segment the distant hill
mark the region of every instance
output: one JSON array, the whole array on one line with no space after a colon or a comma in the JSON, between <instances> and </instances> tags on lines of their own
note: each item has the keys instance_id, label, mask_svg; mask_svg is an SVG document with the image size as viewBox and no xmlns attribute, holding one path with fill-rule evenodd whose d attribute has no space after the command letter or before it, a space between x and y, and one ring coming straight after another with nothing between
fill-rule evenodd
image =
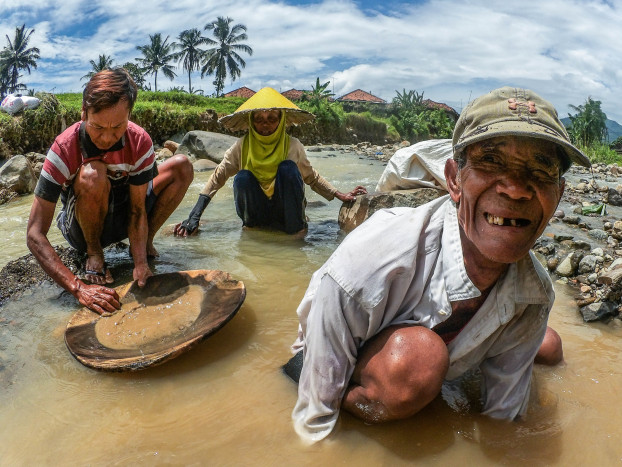
<instances>
[{"instance_id":1,"label":"distant hill","mask_svg":"<svg viewBox=\"0 0 622 467\"><path fill-rule=\"evenodd\" d=\"M622 125L613 120L607 119L606 124L608 131L608 137L609 135L608 141L611 142L615 141L618 138L622 136ZM570 125L571 121L569 117L561 118L562 123L567 127Z\"/></svg>"}]
</instances>

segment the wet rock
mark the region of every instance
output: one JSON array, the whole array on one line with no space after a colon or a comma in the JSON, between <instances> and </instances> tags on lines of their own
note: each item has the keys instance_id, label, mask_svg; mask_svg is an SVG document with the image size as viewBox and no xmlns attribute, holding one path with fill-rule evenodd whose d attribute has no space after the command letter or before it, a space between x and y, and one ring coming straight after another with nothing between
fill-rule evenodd
<instances>
[{"instance_id":1,"label":"wet rock","mask_svg":"<svg viewBox=\"0 0 622 467\"><path fill-rule=\"evenodd\" d=\"M189 156L193 156L199 159L208 159L220 164L222 160L224 153L239 139L233 136L219 133L195 130L186 133L180 145L174 154L185 154Z\"/></svg>"},{"instance_id":2,"label":"wet rock","mask_svg":"<svg viewBox=\"0 0 622 467\"><path fill-rule=\"evenodd\" d=\"M614 206L622 206L622 195L618 190L611 188L609 188L608 193L608 203Z\"/></svg>"},{"instance_id":3,"label":"wet rock","mask_svg":"<svg viewBox=\"0 0 622 467\"><path fill-rule=\"evenodd\" d=\"M580 221L580 217L578 216L567 216L562 219L564 223L571 224L577 225Z\"/></svg>"},{"instance_id":4,"label":"wet rock","mask_svg":"<svg viewBox=\"0 0 622 467\"><path fill-rule=\"evenodd\" d=\"M554 270L558 267L559 263L559 258L555 257L552 257L547 260L547 267L549 271L553 271Z\"/></svg>"},{"instance_id":5,"label":"wet rock","mask_svg":"<svg viewBox=\"0 0 622 467\"><path fill-rule=\"evenodd\" d=\"M213 170L218 166L218 164L208 159L197 159L192 165L195 172L202 172L206 171Z\"/></svg>"},{"instance_id":6,"label":"wet rock","mask_svg":"<svg viewBox=\"0 0 622 467\"><path fill-rule=\"evenodd\" d=\"M356 201L343 203L340 209L338 220L340 228L346 232L349 232L358 226L379 209L402 206L409 207L416 207L426 203L446 194L446 191L432 188L421 188L417 189L393 191L389 192L378 192L356 197Z\"/></svg>"},{"instance_id":7,"label":"wet rock","mask_svg":"<svg viewBox=\"0 0 622 467\"><path fill-rule=\"evenodd\" d=\"M569 277L574 276L578 268L579 263L582 258L582 254L577 251L573 251L566 256L560 263L554 272L563 277Z\"/></svg>"},{"instance_id":8,"label":"wet rock","mask_svg":"<svg viewBox=\"0 0 622 467\"><path fill-rule=\"evenodd\" d=\"M173 156L173 152L171 151L167 148L162 148L156 151L155 152L156 158L159 160L165 160Z\"/></svg>"},{"instance_id":9,"label":"wet rock","mask_svg":"<svg viewBox=\"0 0 622 467\"><path fill-rule=\"evenodd\" d=\"M29 194L33 192L37 181L34 171L30 163L26 157L22 155L15 155L4 164L0 169L0 187L11 190L19 194Z\"/></svg>"},{"instance_id":10,"label":"wet rock","mask_svg":"<svg viewBox=\"0 0 622 467\"><path fill-rule=\"evenodd\" d=\"M591 322L595 321L604 320L613 316L617 315L617 307L613 304L609 302L597 302L584 306L580 308L580 312L585 322Z\"/></svg>"},{"instance_id":11,"label":"wet rock","mask_svg":"<svg viewBox=\"0 0 622 467\"><path fill-rule=\"evenodd\" d=\"M319 200L314 200L316 201L311 201L307 203L306 207L309 208L317 208L322 207L327 205L327 203L323 201Z\"/></svg>"},{"instance_id":12,"label":"wet rock","mask_svg":"<svg viewBox=\"0 0 622 467\"><path fill-rule=\"evenodd\" d=\"M579 263L577 271L580 274L582 274L594 272L597 264L597 257L593 255L585 255Z\"/></svg>"},{"instance_id":13,"label":"wet rock","mask_svg":"<svg viewBox=\"0 0 622 467\"><path fill-rule=\"evenodd\" d=\"M592 255L600 257L604 257L604 251L602 248L598 247L596 248L594 248L591 252Z\"/></svg>"},{"instance_id":14,"label":"wet rock","mask_svg":"<svg viewBox=\"0 0 622 467\"><path fill-rule=\"evenodd\" d=\"M163 145L163 147L169 150L172 154L176 154L175 153L179 147L180 144L176 142L171 140L167 140Z\"/></svg>"},{"instance_id":15,"label":"wet rock","mask_svg":"<svg viewBox=\"0 0 622 467\"><path fill-rule=\"evenodd\" d=\"M553 216L553 217L557 218L562 219L565 217L565 213L563 210L559 209L557 210L556 210Z\"/></svg>"},{"instance_id":16,"label":"wet rock","mask_svg":"<svg viewBox=\"0 0 622 467\"><path fill-rule=\"evenodd\" d=\"M593 229L588 231L588 236L597 240L602 241L606 241L608 237L608 233L601 229Z\"/></svg>"},{"instance_id":17,"label":"wet rock","mask_svg":"<svg viewBox=\"0 0 622 467\"><path fill-rule=\"evenodd\" d=\"M609 268L601 273L598 278L598 283L606 285L616 287L622 286L622 265L617 265Z\"/></svg>"}]
</instances>

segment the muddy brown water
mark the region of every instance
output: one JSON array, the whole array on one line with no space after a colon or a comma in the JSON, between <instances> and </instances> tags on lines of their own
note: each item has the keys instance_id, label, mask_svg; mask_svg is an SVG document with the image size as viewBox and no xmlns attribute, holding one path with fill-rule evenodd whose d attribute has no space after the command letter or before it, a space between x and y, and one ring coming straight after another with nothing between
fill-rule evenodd
<instances>
[{"instance_id":1,"label":"muddy brown water","mask_svg":"<svg viewBox=\"0 0 622 467\"><path fill-rule=\"evenodd\" d=\"M245 303L231 322L193 350L161 366L133 373L101 373L85 367L72 358L63 341L64 328L77 307L74 299L47 284L0 308L0 465L408 465L612 465L622 463L622 374L619 356L622 328L617 320L610 324L584 324L566 286L557 284L557 300L549 321L564 339L565 364L552 368L536 366L529 417L522 423L496 422L476 414L473 388L446 386L442 396L413 419L380 426L368 426L345 414L340 418L336 432L327 441L306 447L293 431L290 416L296 397L296 386L280 372L297 332L296 308L312 274L342 240L336 221L340 202L326 203L308 191L310 227L306 238L298 241L280 233L242 230L234 211L230 182L206 209L206 225L199 237L183 240L159 235L155 240L162 256L151 264L157 273L188 269L223 269L244 282L248 290ZM312 163L344 192L359 182L372 190L383 168L381 163L350 154L333 157L326 153L312 153ZM6 240L0 255L0 265L27 252L24 241L30 197L0 208L0 231ZM131 261L124 251L108 256L118 284L131 279ZM209 174L198 174L181 207L172 215L171 222L183 220ZM54 225L51 230L52 242L63 243Z\"/></svg>"}]
</instances>

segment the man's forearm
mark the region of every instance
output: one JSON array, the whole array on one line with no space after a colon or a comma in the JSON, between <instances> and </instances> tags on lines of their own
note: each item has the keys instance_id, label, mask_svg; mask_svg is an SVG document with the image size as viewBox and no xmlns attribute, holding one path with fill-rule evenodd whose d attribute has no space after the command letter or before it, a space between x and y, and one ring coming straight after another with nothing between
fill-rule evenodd
<instances>
[{"instance_id":1,"label":"man's forearm","mask_svg":"<svg viewBox=\"0 0 622 467\"><path fill-rule=\"evenodd\" d=\"M65 266L45 235L34 235L28 232L27 241L27 245L30 250L41 266L44 271L61 287L75 296L77 292L82 284L78 277L73 274L70 269Z\"/></svg>"},{"instance_id":2,"label":"man's forearm","mask_svg":"<svg viewBox=\"0 0 622 467\"><path fill-rule=\"evenodd\" d=\"M147 264L147 253L146 249L148 232L148 223L146 211L143 209L141 210L137 209L135 210L131 210L128 227L128 237L130 244L130 251L132 255L135 266L143 265Z\"/></svg>"}]
</instances>

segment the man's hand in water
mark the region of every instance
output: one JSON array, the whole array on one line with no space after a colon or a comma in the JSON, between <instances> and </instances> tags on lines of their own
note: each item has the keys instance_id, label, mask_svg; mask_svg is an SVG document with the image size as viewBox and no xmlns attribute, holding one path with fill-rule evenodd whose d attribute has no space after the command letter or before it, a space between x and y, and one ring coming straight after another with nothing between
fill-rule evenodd
<instances>
[{"instance_id":1,"label":"man's hand in water","mask_svg":"<svg viewBox=\"0 0 622 467\"><path fill-rule=\"evenodd\" d=\"M133 271L133 277L138 283L139 287L143 287L146 283L147 278L154 275L147 264L143 264L135 267Z\"/></svg>"},{"instance_id":2,"label":"man's hand in water","mask_svg":"<svg viewBox=\"0 0 622 467\"><path fill-rule=\"evenodd\" d=\"M94 284L88 285L77 279L76 280L78 287L73 293L80 303L82 305L99 314L110 313L120 309L119 297L117 293L114 289L106 287L102 285Z\"/></svg>"}]
</instances>

